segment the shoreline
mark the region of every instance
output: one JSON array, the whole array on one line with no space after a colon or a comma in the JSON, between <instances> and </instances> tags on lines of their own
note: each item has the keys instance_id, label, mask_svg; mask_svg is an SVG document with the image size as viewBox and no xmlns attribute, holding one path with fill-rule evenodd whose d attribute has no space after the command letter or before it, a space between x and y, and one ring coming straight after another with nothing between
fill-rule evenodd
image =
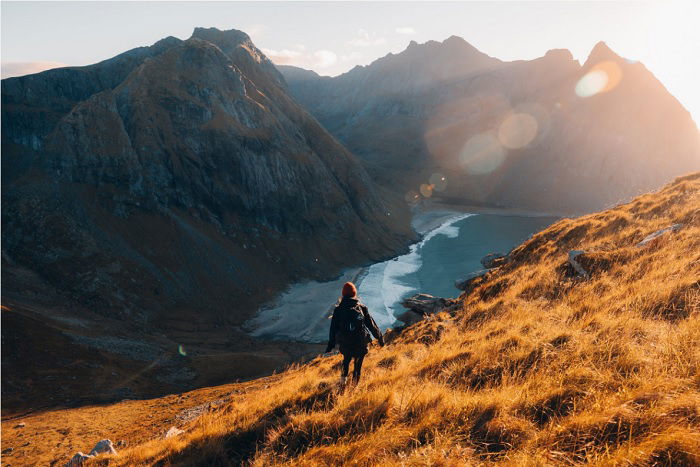
<instances>
[{"instance_id":1,"label":"shoreline","mask_svg":"<svg viewBox=\"0 0 700 467\"><path fill-rule=\"evenodd\" d=\"M374 264L344 269L338 277L325 282L311 281L292 284L284 291L261 307L255 315L245 322L242 328L248 334L254 338L271 341L289 341L311 343L320 342L320 335L327 333L327 320L337 302L343 284L348 281L354 282L359 290ZM421 236L412 246L423 241L426 234L459 216L468 212L446 208L439 208L412 213L411 226ZM309 312L300 320L298 314L294 312L295 308L315 311ZM403 255L398 253L387 261L391 261Z\"/></svg>"},{"instance_id":2,"label":"shoreline","mask_svg":"<svg viewBox=\"0 0 700 467\"><path fill-rule=\"evenodd\" d=\"M562 213L530 210L518 208L479 206L466 204L460 204L448 203L429 199L425 199L412 208L413 217L412 221L412 225L417 232L422 235L435 228L439 227L439 221L437 225L417 219L416 216L432 213L445 213L443 221L447 219L449 213L462 213L498 215L502 215L524 217L545 217L574 218L585 214ZM421 232L419 228L425 229L427 232Z\"/></svg>"},{"instance_id":3,"label":"shoreline","mask_svg":"<svg viewBox=\"0 0 700 467\"><path fill-rule=\"evenodd\" d=\"M271 300L261 306L255 315L245 322L242 328L247 334L257 339L269 341L286 341L312 343L325 341L328 327L328 320L337 301L343 284L348 281L354 282L360 291L373 266L395 260L408 253L398 253L390 259L369 265L349 268L342 271L338 277L324 282L310 281L292 284L285 290ZM412 248L424 241L431 232L444 226L467 214L477 215L482 214L524 217L562 217L554 214L511 208L501 208L441 203L425 199L421 204L414 206L412 210L411 226L421 237L410 246Z\"/></svg>"}]
</instances>

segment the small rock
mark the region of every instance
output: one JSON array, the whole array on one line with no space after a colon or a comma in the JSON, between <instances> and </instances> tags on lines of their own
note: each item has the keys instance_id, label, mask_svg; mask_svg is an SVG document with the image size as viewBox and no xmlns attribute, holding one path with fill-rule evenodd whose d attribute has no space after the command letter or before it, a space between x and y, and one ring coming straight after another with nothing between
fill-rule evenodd
<instances>
[{"instance_id":1,"label":"small rock","mask_svg":"<svg viewBox=\"0 0 700 467\"><path fill-rule=\"evenodd\" d=\"M462 279L455 281L455 287L460 290L466 291L473 282L477 279L484 276L489 273L489 269L483 269L470 273Z\"/></svg>"},{"instance_id":2,"label":"small rock","mask_svg":"<svg viewBox=\"0 0 700 467\"><path fill-rule=\"evenodd\" d=\"M639 249L640 248L647 246L652 242L663 235L670 233L675 232L679 230L683 227L683 224L678 223L657 231L651 234L646 237L636 245Z\"/></svg>"},{"instance_id":3,"label":"small rock","mask_svg":"<svg viewBox=\"0 0 700 467\"><path fill-rule=\"evenodd\" d=\"M94 455L84 454L81 452L77 452L65 465L65 467L74 467L83 465L84 462L89 459L94 458Z\"/></svg>"},{"instance_id":4,"label":"small rock","mask_svg":"<svg viewBox=\"0 0 700 467\"><path fill-rule=\"evenodd\" d=\"M111 440L107 439L102 439L104 440L99 441L89 453L92 457L103 453L115 454L118 452L114 448Z\"/></svg>"},{"instance_id":5,"label":"small rock","mask_svg":"<svg viewBox=\"0 0 700 467\"><path fill-rule=\"evenodd\" d=\"M573 268L579 276L584 277L590 277L588 273L576 259L578 256L586 252L582 250L570 250L568 256L568 262Z\"/></svg>"},{"instance_id":6,"label":"small rock","mask_svg":"<svg viewBox=\"0 0 700 467\"><path fill-rule=\"evenodd\" d=\"M509 261L509 256L505 254L499 253L490 253L481 259L480 261L484 268L488 269L492 269L500 266L504 264Z\"/></svg>"},{"instance_id":7,"label":"small rock","mask_svg":"<svg viewBox=\"0 0 700 467\"><path fill-rule=\"evenodd\" d=\"M5 455L9 454L13 452L14 448L10 447L1 451L1 453Z\"/></svg>"},{"instance_id":8,"label":"small rock","mask_svg":"<svg viewBox=\"0 0 700 467\"><path fill-rule=\"evenodd\" d=\"M180 435L186 432L177 428L173 426L168 430L164 436L165 440L166 439Z\"/></svg>"},{"instance_id":9,"label":"small rock","mask_svg":"<svg viewBox=\"0 0 700 467\"><path fill-rule=\"evenodd\" d=\"M23 422L21 422L14 427L16 428L23 428L27 425Z\"/></svg>"}]
</instances>

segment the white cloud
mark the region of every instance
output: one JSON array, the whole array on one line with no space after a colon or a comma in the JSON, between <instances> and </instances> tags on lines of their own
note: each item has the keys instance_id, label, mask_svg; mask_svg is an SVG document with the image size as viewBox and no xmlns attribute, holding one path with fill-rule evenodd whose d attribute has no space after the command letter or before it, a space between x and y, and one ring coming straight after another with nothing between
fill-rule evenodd
<instances>
[{"instance_id":1,"label":"white cloud","mask_svg":"<svg viewBox=\"0 0 700 467\"><path fill-rule=\"evenodd\" d=\"M362 58L363 54L359 52L355 51L354 51L347 55L341 55L340 57L340 61L343 62L356 61Z\"/></svg>"},{"instance_id":2,"label":"white cloud","mask_svg":"<svg viewBox=\"0 0 700 467\"><path fill-rule=\"evenodd\" d=\"M319 68L326 68L336 63L337 61L337 55L331 51L327 50L319 50L314 53L314 57L315 57L317 61L316 66Z\"/></svg>"},{"instance_id":3,"label":"white cloud","mask_svg":"<svg viewBox=\"0 0 700 467\"><path fill-rule=\"evenodd\" d=\"M294 50L288 49L276 50L263 48L262 50L269 59L274 63L278 65L291 65L309 69L323 69L334 65L338 60L337 55L332 51L323 49L312 52L306 52L306 47L300 43L292 47Z\"/></svg>"},{"instance_id":4,"label":"white cloud","mask_svg":"<svg viewBox=\"0 0 700 467\"><path fill-rule=\"evenodd\" d=\"M262 50L265 55L274 63L280 65L293 65L297 63L303 56L301 52L297 50L293 50L285 49L277 51L278 50L267 49L263 48Z\"/></svg>"},{"instance_id":5,"label":"white cloud","mask_svg":"<svg viewBox=\"0 0 700 467\"><path fill-rule=\"evenodd\" d=\"M70 66L64 63L51 61L36 61L34 62L4 62L1 66L1 75L3 79L10 77L27 75L36 73L50 69L61 67Z\"/></svg>"},{"instance_id":6,"label":"white cloud","mask_svg":"<svg viewBox=\"0 0 700 467\"><path fill-rule=\"evenodd\" d=\"M415 29L412 27L397 27L395 30L396 33L401 34L407 35L411 35L416 33Z\"/></svg>"},{"instance_id":7,"label":"white cloud","mask_svg":"<svg viewBox=\"0 0 700 467\"><path fill-rule=\"evenodd\" d=\"M374 45L381 45L386 44L386 39L382 37L378 37L377 38L375 34L371 34L364 29L360 29L357 33L357 37L346 42L350 45L357 47L366 47Z\"/></svg>"}]
</instances>

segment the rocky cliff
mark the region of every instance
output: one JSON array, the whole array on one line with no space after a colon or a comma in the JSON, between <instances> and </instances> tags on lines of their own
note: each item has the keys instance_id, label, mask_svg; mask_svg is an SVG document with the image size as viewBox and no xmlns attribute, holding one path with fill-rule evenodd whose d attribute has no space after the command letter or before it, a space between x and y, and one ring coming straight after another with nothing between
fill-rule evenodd
<instances>
[{"instance_id":1,"label":"rocky cliff","mask_svg":"<svg viewBox=\"0 0 700 467\"><path fill-rule=\"evenodd\" d=\"M59 69L2 81L3 127L2 247L4 304L15 310L29 310L49 322L81 323L61 332L82 333L86 326L98 335L117 332L189 332L239 324L258 306L293 281L334 276L342 267L384 258L401 249L413 238L404 201L377 188L358 161L288 96L282 76L243 32L197 28L187 41L171 38L88 67Z\"/></svg>"},{"instance_id":2,"label":"rocky cliff","mask_svg":"<svg viewBox=\"0 0 700 467\"><path fill-rule=\"evenodd\" d=\"M633 63L618 56L603 43L596 45L585 64L580 65L567 50L551 50L543 57L528 61L502 62L481 53L462 39L453 37L443 42L413 43L400 54L388 56L334 78L316 76L288 67L280 67L296 99L318 118L321 123L367 163L374 177L388 186L401 190L411 198L430 196L568 213L595 210L660 186L679 174L700 169L700 135L688 112L641 63Z\"/></svg>"}]
</instances>

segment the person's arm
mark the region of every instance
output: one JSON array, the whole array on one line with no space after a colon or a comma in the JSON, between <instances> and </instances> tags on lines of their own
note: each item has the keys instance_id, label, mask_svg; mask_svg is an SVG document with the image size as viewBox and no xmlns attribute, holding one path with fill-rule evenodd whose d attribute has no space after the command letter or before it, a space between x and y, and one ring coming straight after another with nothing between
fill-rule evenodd
<instances>
[{"instance_id":1,"label":"person's arm","mask_svg":"<svg viewBox=\"0 0 700 467\"><path fill-rule=\"evenodd\" d=\"M369 313L368 308L363 305L362 310L364 315L364 319L365 325L370 331L373 336L378 339L380 345L384 347L384 342L382 334L376 323Z\"/></svg>"},{"instance_id":2,"label":"person's arm","mask_svg":"<svg viewBox=\"0 0 700 467\"><path fill-rule=\"evenodd\" d=\"M325 351L325 354L329 352L334 348L336 344L335 339L337 324L337 307L335 307L333 313L330 327L328 345Z\"/></svg>"}]
</instances>

